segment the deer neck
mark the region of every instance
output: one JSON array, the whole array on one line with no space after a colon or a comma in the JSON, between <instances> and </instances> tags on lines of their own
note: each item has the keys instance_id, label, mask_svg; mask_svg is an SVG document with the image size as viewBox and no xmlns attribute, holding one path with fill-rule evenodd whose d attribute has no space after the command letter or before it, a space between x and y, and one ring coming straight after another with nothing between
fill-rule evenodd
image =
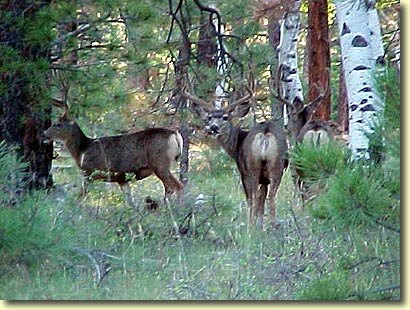
<instances>
[{"instance_id":1,"label":"deer neck","mask_svg":"<svg viewBox=\"0 0 410 310\"><path fill-rule=\"evenodd\" d=\"M80 163L81 159L81 155L86 148L88 146L92 139L88 138L83 132L77 124L73 129L73 131L71 137L63 141L65 146L76 161L78 163Z\"/></svg>"},{"instance_id":2,"label":"deer neck","mask_svg":"<svg viewBox=\"0 0 410 310\"><path fill-rule=\"evenodd\" d=\"M237 127L232 124L230 124L230 125L219 137L218 135L218 140L222 147L226 152L228 155L235 159L238 157L238 152L242 143L248 132L243 130L238 127Z\"/></svg>"}]
</instances>

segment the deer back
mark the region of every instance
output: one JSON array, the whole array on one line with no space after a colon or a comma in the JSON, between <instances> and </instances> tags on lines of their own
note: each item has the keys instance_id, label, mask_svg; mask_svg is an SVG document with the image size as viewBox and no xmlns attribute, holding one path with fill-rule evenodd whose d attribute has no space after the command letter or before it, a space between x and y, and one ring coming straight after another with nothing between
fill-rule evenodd
<instances>
[{"instance_id":1,"label":"deer back","mask_svg":"<svg viewBox=\"0 0 410 310\"><path fill-rule=\"evenodd\" d=\"M180 155L182 148L182 138L178 132L170 129L162 128L153 128L139 131L131 134L103 137L93 139L86 137L76 122L72 121L64 120L53 125L45 132L45 136L53 140L62 140L77 163L79 167L87 172L91 172L95 170L109 170L115 172L132 172L136 173L144 169L152 171L162 167L167 167Z\"/></svg>"}]
</instances>

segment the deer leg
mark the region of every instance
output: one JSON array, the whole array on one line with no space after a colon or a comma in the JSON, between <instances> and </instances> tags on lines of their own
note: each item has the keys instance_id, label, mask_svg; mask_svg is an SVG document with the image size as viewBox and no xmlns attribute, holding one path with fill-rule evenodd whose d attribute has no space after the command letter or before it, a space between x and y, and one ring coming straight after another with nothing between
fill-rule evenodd
<instances>
[{"instance_id":1,"label":"deer leg","mask_svg":"<svg viewBox=\"0 0 410 310\"><path fill-rule=\"evenodd\" d=\"M251 225L255 224L257 210L256 210L258 202L257 192L258 186L258 179L253 176L245 175L247 176L242 176L242 180L247 200L248 210L248 220Z\"/></svg>"},{"instance_id":2,"label":"deer leg","mask_svg":"<svg viewBox=\"0 0 410 310\"><path fill-rule=\"evenodd\" d=\"M274 178L272 178L270 184L268 197L269 199L269 210L272 223L275 223L276 215L276 206L275 199L277 191L279 187L280 181L280 179L278 180Z\"/></svg>"},{"instance_id":3,"label":"deer leg","mask_svg":"<svg viewBox=\"0 0 410 310\"><path fill-rule=\"evenodd\" d=\"M182 194L183 186L181 182L175 178L169 170L156 170L158 171L154 171L155 175L162 181L165 191L165 198L164 196L165 201L165 203L168 199L174 192L179 196Z\"/></svg>"},{"instance_id":4,"label":"deer leg","mask_svg":"<svg viewBox=\"0 0 410 310\"><path fill-rule=\"evenodd\" d=\"M257 225L262 228L263 226L264 207L267 194L268 190L268 185L266 184L260 184L257 194L258 196L256 210Z\"/></svg>"},{"instance_id":5,"label":"deer leg","mask_svg":"<svg viewBox=\"0 0 410 310\"><path fill-rule=\"evenodd\" d=\"M80 191L80 197L84 197L87 193L87 188L89 181L89 174L85 173L83 175Z\"/></svg>"}]
</instances>

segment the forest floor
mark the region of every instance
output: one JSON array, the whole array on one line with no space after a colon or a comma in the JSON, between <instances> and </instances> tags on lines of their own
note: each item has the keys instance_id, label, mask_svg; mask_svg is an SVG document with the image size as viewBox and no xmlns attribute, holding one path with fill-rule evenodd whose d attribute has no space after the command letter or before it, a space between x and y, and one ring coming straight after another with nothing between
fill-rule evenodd
<instances>
[{"instance_id":1,"label":"forest floor","mask_svg":"<svg viewBox=\"0 0 410 310\"><path fill-rule=\"evenodd\" d=\"M11 300L279 300L303 300L400 299L399 291L382 290L391 284L391 274L399 274L399 266L392 264L373 269L381 264L371 248L366 253L367 239L348 232L342 233L330 225L323 225L306 210L302 210L289 171L285 174L277 196L277 217L280 224L278 228L261 230L248 226L244 196L236 166L223 152L214 150L200 154L191 164L190 180L181 203L162 204L146 203L147 197L160 202L163 194L162 184L154 177L131 182L128 195L115 184L96 182L89 184L87 196L79 196L82 176L69 157L62 157L53 169L55 189L30 204L37 207L36 216L42 216L39 221L40 228L33 229L33 235L38 234L43 243L35 239L35 250L26 254L30 257L1 272L0 283L1 298ZM380 246L390 242L390 237L379 233L378 240ZM372 273L369 279L362 279L370 269ZM375 285L380 286L380 292L374 289Z\"/></svg>"}]
</instances>

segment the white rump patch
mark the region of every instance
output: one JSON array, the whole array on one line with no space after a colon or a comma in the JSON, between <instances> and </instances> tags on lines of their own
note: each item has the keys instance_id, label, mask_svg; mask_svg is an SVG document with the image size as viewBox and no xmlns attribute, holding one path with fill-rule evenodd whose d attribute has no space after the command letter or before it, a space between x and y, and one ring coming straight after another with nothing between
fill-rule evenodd
<instances>
[{"instance_id":1,"label":"white rump patch","mask_svg":"<svg viewBox=\"0 0 410 310\"><path fill-rule=\"evenodd\" d=\"M321 144L325 144L329 142L330 140L329 134L324 130L320 130L316 131L312 130L308 130L310 131L307 131L303 138L303 143L307 143L311 144L315 146L319 146Z\"/></svg>"},{"instance_id":2,"label":"white rump patch","mask_svg":"<svg viewBox=\"0 0 410 310\"><path fill-rule=\"evenodd\" d=\"M278 148L275 136L271 133L267 133L266 135L262 133L257 133L254 138L252 145L252 153L255 159L258 160L266 160L271 159L277 157L278 152Z\"/></svg>"},{"instance_id":3,"label":"white rump patch","mask_svg":"<svg viewBox=\"0 0 410 310\"><path fill-rule=\"evenodd\" d=\"M168 141L168 149L167 153L169 158L173 161L178 157L181 155L183 147L183 140L181 135L179 132L175 132L177 133L171 135Z\"/></svg>"}]
</instances>

